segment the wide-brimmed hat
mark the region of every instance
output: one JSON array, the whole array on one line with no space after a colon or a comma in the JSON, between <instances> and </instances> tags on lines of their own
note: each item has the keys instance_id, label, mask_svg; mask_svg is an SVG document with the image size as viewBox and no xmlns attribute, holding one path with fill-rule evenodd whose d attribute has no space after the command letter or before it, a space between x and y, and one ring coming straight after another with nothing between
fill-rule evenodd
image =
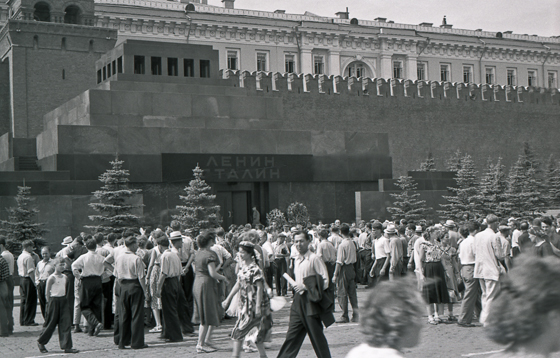
<instances>
[{"instance_id":1,"label":"wide-brimmed hat","mask_svg":"<svg viewBox=\"0 0 560 358\"><path fill-rule=\"evenodd\" d=\"M64 238L61 244L61 245L66 246L70 245L73 241L73 238L70 236L68 236Z\"/></svg>"},{"instance_id":2,"label":"wide-brimmed hat","mask_svg":"<svg viewBox=\"0 0 560 358\"><path fill-rule=\"evenodd\" d=\"M418 233L419 232L421 233L423 231L422 226L418 226L420 225L416 226L415 231L416 232Z\"/></svg>"},{"instance_id":3,"label":"wide-brimmed hat","mask_svg":"<svg viewBox=\"0 0 560 358\"><path fill-rule=\"evenodd\" d=\"M182 240L183 236L181 232L179 231L174 231L169 234L169 240L173 241L174 240Z\"/></svg>"},{"instance_id":4,"label":"wide-brimmed hat","mask_svg":"<svg viewBox=\"0 0 560 358\"><path fill-rule=\"evenodd\" d=\"M385 233L390 234L396 234L397 232L396 226L394 224L390 223L391 224L388 224L386 229L384 231Z\"/></svg>"},{"instance_id":5,"label":"wide-brimmed hat","mask_svg":"<svg viewBox=\"0 0 560 358\"><path fill-rule=\"evenodd\" d=\"M499 226L498 230L502 231L503 230L510 230L511 228L509 226L505 225L499 225Z\"/></svg>"},{"instance_id":6,"label":"wide-brimmed hat","mask_svg":"<svg viewBox=\"0 0 560 358\"><path fill-rule=\"evenodd\" d=\"M444 225L444 226L448 228L452 228L456 226L455 222L452 220L447 220Z\"/></svg>"}]
</instances>

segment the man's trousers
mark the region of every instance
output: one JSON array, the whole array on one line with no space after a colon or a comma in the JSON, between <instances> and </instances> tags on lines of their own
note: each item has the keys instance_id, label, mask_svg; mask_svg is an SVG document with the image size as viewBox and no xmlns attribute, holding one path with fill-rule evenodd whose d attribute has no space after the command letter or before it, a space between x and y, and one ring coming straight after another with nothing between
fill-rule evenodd
<instances>
[{"instance_id":1,"label":"man's trousers","mask_svg":"<svg viewBox=\"0 0 560 358\"><path fill-rule=\"evenodd\" d=\"M194 332L194 328L192 323L193 305L193 297L192 290L194 282L194 273L192 267L190 267L189 271L184 275L180 277L178 310L179 312L179 320L180 318L182 332L185 334Z\"/></svg>"},{"instance_id":2,"label":"man's trousers","mask_svg":"<svg viewBox=\"0 0 560 358\"><path fill-rule=\"evenodd\" d=\"M482 310L480 316L480 323L484 324L488 316L491 304L498 294L500 289L499 282L494 280L479 279L480 285L482 292L481 300L482 306Z\"/></svg>"},{"instance_id":3,"label":"man's trousers","mask_svg":"<svg viewBox=\"0 0 560 358\"><path fill-rule=\"evenodd\" d=\"M287 281L282 275L287 272L287 263L285 258L278 258L274 260L275 270L275 278L276 292L278 296L287 295Z\"/></svg>"},{"instance_id":4,"label":"man's trousers","mask_svg":"<svg viewBox=\"0 0 560 358\"><path fill-rule=\"evenodd\" d=\"M307 334L308 335L316 355L319 358L330 358L331 356L327 340L324 335L322 322L318 316L307 316L307 292L302 295L296 293L291 307L288 331L284 342L277 357L280 358L296 358Z\"/></svg>"},{"instance_id":5,"label":"man's trousers","mask_svg":"<svg viewBox=\"0 0 560 358\"><path fill-rule=\"evenodd\" d=\"M338 298L339 304L342 310L342 318L349 319L348 310L348 299L352 307L353 313L353 317L358 317L358 306L356 286L355 279L356 275L354 265L352 264L350 265L341 265L340 275L337 281L337 288Z\"/></svg>"},{"instance_id":6,"label":"man's trousers","mask_svg":"<svg viewBox=\"0 0 560 358\"><path fill-rule=\"evenodd\" d=\"M465 288L464 295L462 301L461 307L461 311L458 322L464 324L472 324L473 316L477 302L480 298L481 292L481 288L478 280L473 277L474 268L474 264L472 265L464 265L461 269L461 276L462 276Z\"/></svg>"},{"instance_id":7,"label":"man's trousers","mask_svg":"<svg viewBox=\"0 0 560 358\"><path fill-rule=\"evenodd\" d=\"M0 337L6 337L13 332L11 332L9 326L9 304L8 285L6 281L0 281Z\"/></svg>"},{"instance_id":8,"label":"man's trousers","mask_svg":"<svg viewBox=\"0 0 560 358\"><path fill-rule=\"evenodd\" d=\"M162 310L162 336L173 341L179 341L183 340L181 325L178 312L180 291L179 277L169 277L165 279L162 288L161 296Z\"/></svg>"},{"instance_id":9,"label":"man's trousers","mask_svg":"<svg viewBox=\"0 0 560 358\"><path fill-rule=\"evenodd\" d=\"M46 304L47 306L46 299L46 280L42 280L41 282L40 280L37 286L37 294L41 311L41 313L43 317L43 319L46 319Z\"/></svg>"},{"instance_id":10,"label":"man's trousers","mask_svg":"<svg viewBox=\"0 0 560 358\"><path fill-rule=\"evenodd\" d=\"M52 336L56 327L58 326L59 341L61 349L71 349L73 345L71 335L72 319L68 305L67 297L63 296L61 297L51 297L51 301L47 305L46 319L43 326L43 330L38 339L38 343L44 345L48 343Z\"/></svg>"},{"instance_id":11,"label":"man's trousers","mask_svg":"<svg viewBox=\"0 0 560 358\"><path fill-rule=\"evenodd\" d=\"M113 292L115 277L111 276L109 282L102 283L103 291L103 303L104 301L103 310L103 324L105 329L110 329L112 324L114 320L114 316L112 310Z\"/></svg>"},{"instance_id":12,"label":"man's trousers","mask_svg":"<svg viewBox=\"0 0 560 358\"><path fill-rule=\"evenodd\" d=\"M20 307L20 325L23 326L33 324L35 319L37 307L37 291L35 286L32 280L28 277L21 278L20 289L20 298L21 302Z\"/></svg>"},{"instance_id":13,"label":"man's trousers","mask_svg":"<svg viewBox=\"0 0 560 358\"><path fill-rule=\"evenodd\" d=\"M89 277L81 277L80 300L80 306L81 312L87 321L91 333L102 319L103 291L101 277L99 276L93 276Z\"/></svg>"},{"instance_id":14,"label":"man's trousers","mask_svg":"<svg viewBox=\"0 0 560 358\"><path fill-rule=\"evenodd\" d=\"M129 345L134 349L138 349L143 348L145 344L144 337L144 304L145 296L140 282L137 280L120 280L119 305L118 311L119 319L119 348L124 348Z\"/></svg>"}]
</instances>

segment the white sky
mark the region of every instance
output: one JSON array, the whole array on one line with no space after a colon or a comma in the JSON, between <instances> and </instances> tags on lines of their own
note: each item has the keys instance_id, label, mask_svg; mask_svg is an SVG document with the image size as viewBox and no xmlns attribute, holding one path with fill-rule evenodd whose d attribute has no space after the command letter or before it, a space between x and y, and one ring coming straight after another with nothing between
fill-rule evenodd
<instances>
[{"instance_id":1,"label":"white sky","mask_svg":"<svg viewBox=\"0 0 560 358\"><path fill-rule=\"evenodd\" d=\"M452 24L456 28L473 30L480 28L486 31L512 31L519 34L537 34L541 36L560 36L560 0L385 0L241 0L235 0L235 8L271 11L282 9L289 13L302 14L307 11L323 16L334 17L336 12L345 10L349 6L350 18L355 17L361 19L372 20L377 17L384 17L397 23L416 24L423 22L430 22L437 26L441 24L442 18L446 14L448 24ZM209 5L223 6L222 0L208 0Z\"/></svg>"}]
</instances>

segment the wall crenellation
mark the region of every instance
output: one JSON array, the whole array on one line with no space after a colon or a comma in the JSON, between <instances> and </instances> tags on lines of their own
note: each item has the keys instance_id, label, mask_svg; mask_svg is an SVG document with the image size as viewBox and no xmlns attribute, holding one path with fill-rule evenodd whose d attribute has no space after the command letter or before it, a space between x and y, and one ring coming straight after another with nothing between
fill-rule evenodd
<instances>
[{"instance_id":1,"label":"wall crenellation","mask_svg":"<svg viewBox=\"0 0 560 358\"><path fill-rule=\"evenodd\" d=\"M256 72L242 71L222 70L221 75L225 80L229 80L231 85L258 91L275 92L310 93L361 96L392 97L402 97L423 99L456 100L491 102L535 103L540 104L560 105L560 97L559 90L554 88L530 87L452 82L395 79L373 78L363 78L320 75L254 71Z\"/></svg>"}]
</instances>

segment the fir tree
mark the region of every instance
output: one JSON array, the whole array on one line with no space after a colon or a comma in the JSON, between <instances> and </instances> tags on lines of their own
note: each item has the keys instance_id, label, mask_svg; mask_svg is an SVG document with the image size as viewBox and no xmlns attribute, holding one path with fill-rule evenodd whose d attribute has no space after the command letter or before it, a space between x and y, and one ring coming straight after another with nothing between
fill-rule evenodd
<instances>
[{"instance_id":1,"label":"fir tree","mask_svg":"<svg viewBox=\"0 0 560 358\"><path fill-rule=\"evenodd\" d=\"M553 155L551 154L548 161L547 166L545 173L544 188L545 197L547 201L547 206L554 208L560 207L560 169L558 168L558 164L554 159Z\"/></svg>"},{"instance_id":2,"label":"fir tree","mask_svg":"<svg viewBox=\"0 0 560 358\"><path fill-rule=\"evenodd\" d=\"M524 142L523 145L522 153L519 158L522 160L522 164L526 171L533 167L536 175L540 175L542 171L540 167L540 162L536 159L536 155L528 142Z\"/></svg>"},{"instance_id":3,"label":"fir tree","mask_svg":"<svg viewBox=\"0 0 560 358\"><path fill-rule=\"evenodd\" d=\"M506 178L502 161L501 156L494 165L489 157L485 172L478 186L478 192L472 199L475 210L475 215L479 218L483 218L490 214L494 214L500 217L504 217L507 213L508 209L504 209L505 194L506 186Z\"/></svg>"},{"instance_id":4,"label":"fir tree","mask_svg":"<svg viewBox=\"0 0 560 358\"><path fill-rule=\"evenodd\" d=\"M110 162L113 167L99 176L99 180L104 184L101 189L92 193L99 202L91 203L88 205L99 214L88 216L95 224L85 227L93 230L95 233L99 232L104 234L113 233L119 234L126 230L131 230L137 233L140 226L140 217L132 213L133 210L143 205L134 205L130 203L132 197L141 193L142 189L133 189L129 188L129 171L122 168L124 161L116 159Z\"/></svg>"},{"instance_id":5,"label":"fir tree","mask_svg":"<svg viewBox=\"0 0 560 358\"><path fill-rule=\"evenodd\" d=\"M420 166L420 171L436 171L436 166L435 161L431 152L430 151L427 158Z\"/></svg>"},{"instance_id":6,"label":"fir tree","mask_svg":"<svg viewBox=\"0 0 560 358\"><path fill-rule=\"evenodd\" d=\"M222 220L219 218L220 206L215 204L216 195L211 194L211 187L207 184L203 178L203 170L197 165L193 171L194 179L189 182L189 186L185 187L186 196L180 196L180 199L185 203L176 207L181 213L173 217L181 222L183 228L191 230L194 236L198 235L201 230L218 228Z\"/></svg>"},{"instance_id":7,"label":"fir tree","mask_svg":"<svg viewBox=\"0 0 560 358\"><path fill-rule=\"evenodd\" d=\"M461 168L461 162L464 158L464 156L459 149L446 161L446 169L449 171L458 172Z\"/></svg>"},{"instance_id":8,"label":"fir tree","mask_svg":"<svg viewBox=\"0 0 560 358\"><path fill-rule=\"evenodd\" d=\"M475 197L478 191L477 182L477 172L471 156L467 154L457 163L456 168L459 168L456 174L455 179L457 183L457 187L450 187L447 189L456 195L452 196L443 196L448 202L448 204L441 204L442 210L438 212L440 216L446 219L452 219L458 221L462 221L466 214L471 215L475 210L475 202L473 198Z\"/></svg>"},{"instance_id":9,"label":"fir tree","mask_svg":"<svg viewBox=\"0 0 560 358\"><path fill-rule=\"evenodd\" d=\"M38 249L46 245L46 241L41 236L49 231L44 228L44 224L37 222L37 217L39 210L31 205L34 199L30 197L31 191L31 187L26 186L24 182L23 186L18 186L18 192L15 198L17 206L8 208L8 221L0 220L0 232L6 236L7 248L12 253L17 256L21 251L21 243L27 240L32 240Z\"/></svg>"},{"instance_id":10,"label":"fir tree","mask_svg":"<svg viewBox=\"0 0 560 358\"><path fill-rule=\"evenodd\" d=\"M272 210L266 215L267 220L267 224L276 228L280 230L282 230L283 226L287 224L287 221L285 216L283 212L277 208Z\"/></svg>"},{"instance_id":11,"label":"fir tree","mask_svg":"<svg viewBox=\"0 0 560 358\"><path fill-rule=\"evenodd\" d=\"M539 213L546 203L546 199L541 196L540 188L541 184L537 177L536 170L532 165L528 165L527 159L525 155L521 154L516 162L512 165L507 178L507 186L505 196L505 202L501 205L509 210L508 215L524 218L530 218Z\"/></svg>"},{"instance_id":12,"label":"fir tree","mask_svg":"<svg viewBox=\"0 0 560 358\"><path fill-rule=\"evenodd\" d=\"M401 192L389 194L394 198L393 207L388 207L387 210L392 216L393 220L404 219L408 221L418 221L422 219L425 219L428 212L431 208L426 207L426 201L418 199L420 195L417 191L418 184L409 176L400 176L396 184L401 190Z\"/></svg>"}]
</instances>

